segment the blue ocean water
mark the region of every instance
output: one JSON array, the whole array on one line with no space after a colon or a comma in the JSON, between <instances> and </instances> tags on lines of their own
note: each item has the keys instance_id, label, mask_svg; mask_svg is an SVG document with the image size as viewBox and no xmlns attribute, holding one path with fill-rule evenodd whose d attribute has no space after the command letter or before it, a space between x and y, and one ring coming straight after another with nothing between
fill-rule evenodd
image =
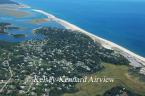
<instances>
[{"instance_id":1,"label":"blue ocean water","mask_svg":"<svg viewBox=\"0 0 145 96\"><path fill-rule=\"evenodd\" d=\"M56 16L72 23L94 34L106 39L114 42L132 51L145 57L145 0L14 0L20 2L24 4L30 5L32 8L36 9L40 9L52 14Z\"/></svg>"}]
</instances>

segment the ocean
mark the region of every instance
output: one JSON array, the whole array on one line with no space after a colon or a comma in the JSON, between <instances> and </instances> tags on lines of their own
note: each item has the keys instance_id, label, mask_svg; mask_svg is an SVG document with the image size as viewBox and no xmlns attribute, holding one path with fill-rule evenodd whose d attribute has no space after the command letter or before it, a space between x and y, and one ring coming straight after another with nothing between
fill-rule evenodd
<instances>
[{"instance_id":1,"label":"ocean","mask_svg":"<svg viewBox=\"0 0 145 96\"><path fill-rule=\"evenodd\" d=\"M120 45L134 52L135 53L145 57L145 0L13 0L18 2L24 4L31 6L34 9L39 9L47 12L54 15L59 18L63 19L69 22L78 26L83 29L103 38L104 38Z\"/></svg>"}]
</instances>

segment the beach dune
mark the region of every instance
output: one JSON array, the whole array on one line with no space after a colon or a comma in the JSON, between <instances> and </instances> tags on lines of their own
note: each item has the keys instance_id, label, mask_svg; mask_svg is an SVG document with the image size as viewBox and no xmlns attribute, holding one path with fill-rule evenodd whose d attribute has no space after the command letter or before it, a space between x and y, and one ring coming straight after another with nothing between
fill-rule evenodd
<instances>
[{"instance_id":1,"label":"beach dune","mask_svg":"<svg viewBox=\"0 0 145 96\"><path fill-rule=\"evenodd\" d=\"M145 58L139 55L134 53L129 50L110 41L97 36L93 34L82 29L77 26L66 21L56 17L51 14L48 13L42 10L39 10L33 9L33 11L41 13L41 14L45 15L50 19L52 19L57 22L63 26L67 29L74 30L78 30L76 31L81 32L91 37L94 41L94 42L98 42L103 46L106 48L114 50L118 52L128 59L130 61L130 65L136 67L145 67Z\"/></svg>"}]
</instances>

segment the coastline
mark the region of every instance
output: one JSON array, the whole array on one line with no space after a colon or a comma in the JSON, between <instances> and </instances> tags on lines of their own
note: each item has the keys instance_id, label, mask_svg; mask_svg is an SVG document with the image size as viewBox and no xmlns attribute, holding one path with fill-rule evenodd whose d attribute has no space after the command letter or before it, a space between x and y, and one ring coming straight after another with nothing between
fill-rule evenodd
<instances>
[{"instance_id":1,"label":"coastline","mask_svg":"<svg viewBox=\"0 0 145 96\"><path fill-rule=\"evenodd\" d=\"M87 35L95 41L93 42L97 42L99 43L104 47L108 49L110 49L114 50L122 55L126 58L131 62L130 65L136 67L141 67L145 68L145 57L139 56L141 55L136 54L133 52L132 52L129 50L117 44L105 39L95 35L90 32L88 32L83 29L79 28L79 27L64 20L56 17L53 15L46 12L42 10L32 9L30 6L21 4L20 5L10 4L4 4L0 5L1 8L5 8L8 5L13 5L8 8L5 9L8 10L8 9L13 11L17 11L13 13L15 13L15 14L8 13L10 16L10 14L16 16L18 15L16 13L19 10L16 10L16 9L21 8L19 9L24 8L28 8L35 12L40 13L48 17L47 18L47 19L44 20L50 21L54 21L65 27L66 29L75 30L76 30L82 33ZM22 13L24 14L20 14L23 15L29 15L31 14ZM12 10L12 8L16 8L15 9L15 10ZM19 17L20 17L22 16L17 16ZM9 12L11 12L10 10Z\"/></svg>"},{"instance_id":2,"label":"coastline","mask_svg":"<svg viewBox=\"0 0 145 96\"><path fill-rule=\"evenodd\" d=\"M39 10L33 9L33 11L38 12L47 16L48 16L48 18L52 19L62 25L67 29L74 30L76 30L82 33L87 35L93 39L95 43L96 42L99 42L103 47L114 50L118 52L125 57L131 62L130 65L136 67L145 67L145 58L139 55L134 53L127 49L121 46L110 41L97 36L91 33L86 31L83 29L79 28L79 27L64 20L56 17L51 14L48 13L42 10Z\"/></svg>"},{"instance_id":3,"label":"coastline","mask_svg":"<svg viewBox=\"0 0 145 96\"><path fill-rule=\"evenodd\" d=\"M6 77L0 79L1 86L0 89L0 94L13 95L50 95L77 96L83 95L85 94L94 96L95 95L104 96L108 94L123 95L144 95L145 86L145 82L143 81L145 74L145 58L139 55L134 53L127 49L104 38L100 37L96 34L91 33L91 31L87 31L80 27L66 20L60 18L46 11L31 8L22 10L17 9L10 9L18 12L21 11L25 11L31 14L30 17L20 18L14 18L10 16L2 16L2 20L0 28L1 32L8 32L5 37L2 33L1 48L0 53L2 53L0 62L2 63L0 68L5 69L0 72ZM127 59L131 62L130 65ZM15 12L13 16L17 15ZM11 21L5 22L10 19ZM115 89L116 93L113 93Z\"/></svg>"},{"instance_id":4,"label":"coastline","mask_svg":"<svg viewBox=\"0 0 145 96\"><path fill-rule=\"evenodd\" d=\"M140 66L144 67L143 66L145 67L145 58L132 52L129 50L123 47L108 40L102 38L95 35L80 28L75 25L72 24L64 20L57 18L56 17L56 21L61 24L63 25L68 29L74 30L78 30L78 31L83 33L91 37L94 41L99 42L100 42L101 45L106 48L107 47L109 48L107 49L112 49L117 51L127 58L130 59L128 58L133 59L135 60L135 61L132 60L130 61L133 61L132 63L138 63L140 64L136 65L132 64L136 67L142 67ZM136 61L137 60L137 62L135 62Z\"/></svg>"}]
</instances>

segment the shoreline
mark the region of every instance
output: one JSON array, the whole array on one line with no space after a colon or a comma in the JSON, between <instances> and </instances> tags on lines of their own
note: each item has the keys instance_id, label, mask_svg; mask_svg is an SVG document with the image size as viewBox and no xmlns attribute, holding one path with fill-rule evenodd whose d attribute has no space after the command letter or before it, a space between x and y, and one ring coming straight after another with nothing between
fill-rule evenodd
<instances>
[{"instance_id":1,"label":"shoreline","mask_svg":"<svg viewBox=\"0 0 145 96\"><path fill-rule=\"evenodd\" d=\"M86 31L83 29L79 28L79 27L64 20L56 17L51 14L48 13L42 10L39 10L33 9L33 11L38 12L45 15L57 22L63 26L67 29L74 30L76 30L82 33L87 35L92 38L95 42L99 42L103 47L114 50L118 52L126 58L132 63L129 64L135 67L145 67L145 58L137 54L136 54L133 52L117 44L110 41L97 36L91 33Z\"/></svg>"},{"instance_id":2,"label":"shoreline","mask_svg":"<svg viewBox=\"0 0 145 96\"><path fill-rule=\"evenodd\" d=\"M104 47L108 49L110 49L114 50L122 55L130 61L130 65L134 67L141 67L145 68L145 57L143 57L123 47L117 44L105 39L93 34L90 32L85 31L84 29L80 28L79 27L64 20L60 18L55 17L54 15L46 12L42 10L33 9L29 6L30 7L26 6L24 7L24 5L23 4L17 5L12 4L14 5L10 7L19 8L21 9L22 8L28 8L35 12L40 13L46 16L47 16L48 20L50 20L51 22L51 20L56 22L65 27L66 29L75 30L84 34L87 35L95 41L93 42L97 42L99 43ZM2 7L9 5L7 4L2 4L0 7L4 8ZM23 6L23 7L19 7L22 6Z\"/></svg>"},{"instance_id":3,"label":"shoreline","mask_svg":"<svg viewBox=\"0 0 145 96\"><path fill-rule=\"evenodd\" d=\"M139 64L138 63L138 67L142 67L140 66L143 65L145 68L145 58L139 55L138 55L131 51L117 44L110 41L97 36L93 34L82 29L77 26L70 23L64 20L57 18L56 17L57 20L56 21L61 24L63 25L68 29L74 30L78 30L78 31L83 33L87 35L93 39L94 41L99 42L102 46L106 48L107 47L109 48L107 49L112 49L118 51L120 53L121 51L121 54L127 58L131 58L132 56L132 60L134 57L134 59L138 59L138 62L142 63L141 65ZM137 65L133 65L136 66L137 68ZM125 54L126 53L128 54Z\"/></svg>"}]
</instances>

